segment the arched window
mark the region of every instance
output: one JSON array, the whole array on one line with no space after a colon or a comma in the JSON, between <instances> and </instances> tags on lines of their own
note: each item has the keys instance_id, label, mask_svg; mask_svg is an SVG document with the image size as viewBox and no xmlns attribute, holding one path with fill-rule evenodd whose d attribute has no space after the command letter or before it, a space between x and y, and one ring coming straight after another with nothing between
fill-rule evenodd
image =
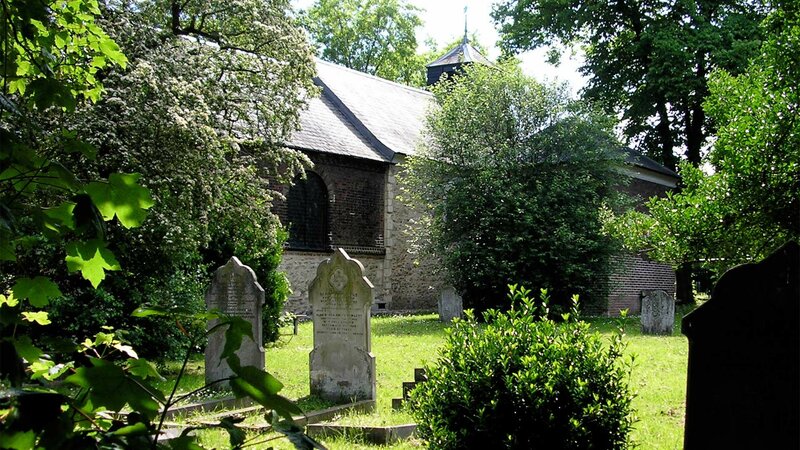
<instances>
[{"instance_id":1,"label":"arched window","mask_svg":"<svg viewBox=\"0 0 800 450\"><path fill-rule=\"evenodd\" d=\"M328 234L328 192L325 184L321 177L314 172L306 171L306 179L296 177L287 195L287 217L289 225L289 237L288 241L290 248L303 249L329 249Z\"/></svg>"}]
</instances>

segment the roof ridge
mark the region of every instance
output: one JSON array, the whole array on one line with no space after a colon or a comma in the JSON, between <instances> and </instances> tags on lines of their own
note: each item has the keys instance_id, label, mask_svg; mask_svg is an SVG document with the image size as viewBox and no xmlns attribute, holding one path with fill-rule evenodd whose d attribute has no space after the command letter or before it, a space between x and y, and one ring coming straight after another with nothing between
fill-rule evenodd
<instances>
[{"instance_id":1,"label":"roof ridge","mask_svg":"<svg viewBox=\"0 0 800 450\"><path fill-rule=\"evenodd\" d=\"M369 74L338 64L326 61L315 57L315 63L321 63L351 72L361 76L369 78L414 92L424 94L431 97L434 95L429 91L389 80L373 75ZM317 73L317 77L319 77L319 73Z\"/></svg>"}]
</instances>

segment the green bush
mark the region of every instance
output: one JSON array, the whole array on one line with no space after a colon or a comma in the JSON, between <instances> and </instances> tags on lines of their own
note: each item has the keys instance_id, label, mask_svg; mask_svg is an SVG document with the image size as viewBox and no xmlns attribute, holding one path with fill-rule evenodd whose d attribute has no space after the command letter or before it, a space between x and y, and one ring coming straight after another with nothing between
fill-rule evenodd
<instances>
[{"instance_id":1,"label":"green bush","mask_svg":"<svg viewBox=\"0 0 800 450\"><path fill-rule=\"evenodd\" d=\"M412 394L412 412L418 423L418 433L434 449L487 448L531 449L616 449L629 447L628 435L633 422L631 407L632 396L627 385L631 365L622 360L622 332L616 333L608 345L598 335L589 333L589 325L577 319L577 297L573 297L573 310L558 322L548 318L547 292L543 290L539 307L530 299L528 290L511 285L512 308L507 312L489 311L485 313L486 325L479 324L470 310L465 321L457 321L450 330L437 363L428 368L428 381L419 384Z\"/></svg>"},{"instance_id":2,"label":"green bush","mask_svg":"<svg viewBox=\"0 0 800 450\"><path fill-rule=\"evenodd\" d=\"M504 296L509 282L550 289L554 310L568 311L571 294L580 294L586 309L605 309L608 293L608 277L612 269L612 256L618 252L618 242L602 232L601 212L604 207L616 207L620 201L616 186L624 181L618 169L622 162L618 144L612 132L614 121L569 98L563 88L543 85L524 75L517 66L511 64L494 67L472 65L460 75L431 87L438 107L432 108L427 118L428 143L407 164L399 179L404 201L418 209L429 222L410 230L419 246L439 259L453 286L463 294L464 305L479 313L491 308L508 309Z\"/></svg>"}]
</instances>

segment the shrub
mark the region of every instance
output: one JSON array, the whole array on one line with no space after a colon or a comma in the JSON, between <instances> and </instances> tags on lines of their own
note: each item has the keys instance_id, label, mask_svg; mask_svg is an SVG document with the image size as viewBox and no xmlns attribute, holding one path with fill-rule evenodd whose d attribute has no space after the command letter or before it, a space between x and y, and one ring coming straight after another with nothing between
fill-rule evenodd
<instances>
[{"instance_id":1,"label":"shrub","mask_svg":"<svg viewBox=\"0 0 800 450\"><path fill-rule=\"evenodd\" d=\"M399 179L405 202L417 208L430 223L410 230L420 247L439 258L454 287L463 294L464 305L479 312L492 308L507 309L504 293L511 282L550 289L554 310L568 311L571 294L579 294L587 307L603 308L607 300L607 281L619 243L601 232L601 207L618 205L617 184L624 181L617 168L622 162L618 144L612 132L613 121L577 101L570 100L563 88L542 85L521 73L513 64L488 67L476 64L466 69L463 74L431 87L438 107L431 109L427 119L427 142L414 157L410 157Z\"/></svg>"},{"instance_id":2,"label":"shrub","mask_svg":"<svg viewBox=\"0 0 800 450\"><path fill-rule=\"evenodd\" d=\"M450 330L437 363L427 369L429 378L412 392L412 412L418 423L418 433L435 449L481 448L616 449L629 447L628 435L633 422L631 407L632 396L627 384L631 364L622 359L623 342L620 330L607 346L598 334L590 334L588 324L577 319L577 297L573 297L572 313L562 315L563 321L557 322L548 318L548 293L542 290L540 306L530 299L528 290L511 286L510 299L513 307L507 312L489 311L485 313L486 325L480 325L470 310L465 321L457 321Z\"/></svg>"}]
</instances>

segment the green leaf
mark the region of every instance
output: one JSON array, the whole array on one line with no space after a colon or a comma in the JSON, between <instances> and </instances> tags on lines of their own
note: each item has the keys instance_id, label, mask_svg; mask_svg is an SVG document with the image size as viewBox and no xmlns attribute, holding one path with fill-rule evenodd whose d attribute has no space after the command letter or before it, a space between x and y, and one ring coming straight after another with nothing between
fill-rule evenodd
<instances>
[{"instance_id":1,"label":"green leaf","mask_svg":"<svg viewBox=\"0 0 800 450\"><path fill-rule=\"evenodd\" d=\"M34 447L36 436L33 431L14 431L10 430L0 432L0 440L4 449L19 450L26 450L33 449Z\"/></svg>"},{"instance_id":2,"label":"green leaf","mask_svg":"<svg viewBox=\"0 0 800 450\"><path fill-rule=\"evenodd\" d=\"M117 64L124 69L127 63L127 59L121 51L119 46L112 39L108 38L100 39L100 50L111 60Z\"/></svg>"},{"instance_id":3,"label":"green leaf","mask_svg":"<svg viewBox=\"0 0 800 450\"><path fill-rule=\"evenodd\" d=\"M129 359L127 362L127 369L130 373L143 379L151 378L155 378L159 380L165 380L159 373L153 363L144 359Z\"/></svg>"},{"instance_id":4,"label":"green leaf","mask_svg":"<svg viewBox=\"0 0 800 450\"><path fill-rule=\"evenodd\" d=\"M249 397L266 408L273 410L281 416L288 420L292 420L292 414L298 415L303 414L302 410L291 401L277 394L282 389L283 385L275 377L261 369L251 366L243 367L231 367L237 376L230 381L231 388L235 396L239 398L244 397Z\"/></svg>"},{"instance_id":5,"label":"green leaf","mask_svg":"<svg viewBox=\"0 0 800 450\"><path fill-rule=\"evenodd\" d=\"M49 304L49 300L63 296L61 292L56 284L46 277L40 276L32 279L28 278L22 278L17 281L13 287L12 291L17 299L23 299L27 298L32 306L39 308L44 307Z\"/></svg>"},{"instance_id":6,"label":"green leaf","mask_svg":"<svg viewBox=\"0 0 800 450\"><path fill-rule=\"evenodd\" d=\"M150 432L144 422L140 422L120 428L111 433L116 436L127 436L146 435Z\"/></svg>"},{"instance_id":7,"label":"green leaf","mask_svg":"<svg viewBox=\"0 0 800 450\"><path fill-rule=\"evenodd\" d=\"M87 242L72 242L68 244L66 248L67 252L66 262L70 272L74 272L80 270L83 277L91 282L92 286L96 288L105 277L105 271L119 270L120 266L113 254L108 250L104 241L98 240L92 240Z\"/></svg>"},{"instance_id":8,"label":"green leaf","mask_svg":"<svg viewBox=\"0 0 800 450\"><path fill-rule=\"evenodd\" d=\"M244 442L246 437L245 431L237 427L237 423L242 422L244 419L240 417L225 417L220 420L219 427L223 428L229 433L229 440L231 448L240 448Z\"/></svg>"},{"instance_id":9,"label":"green leaf","mask_svg":"<svg viewBox=\"0 0 800 450\"><path fill-rule=\"evenodd\" d=\"M3 294L0 294L0 306L6 305L10 307L14 307L18 305L19 304L19 300L14 296L13 292L7 296Z\"/></svg>"},{"instance_id":10,"label":"green leaf","mask_svg":"<svg viewBox=\"0 0 800 450\"><path fill-rule=\"evenodd\" d=\"M75 223L73 219L73 212L77 203L66 201L56 207L43 209L43 212L45 219L43 224L45 228L57 232L61 232L62 227L73 231L75 227Z\"/></svg>"},{"instance_id":11,"label":"green leaf","mask_svg":"<svg viewBox=\"0 0 800 450\"><path fill-rule=\"evenodd\" d=\"M95 160L98 149L95 146L75 138L72 136L67 136L63 144L63 149L68 153L80 153L90 160Z\"/></svg>"},{"instance_id":12,"label":"green leaf","mask_svg":"<svg viewBox=\"0 0 800 450\"><path fill-rule=\"evenodd\" d=\"M197 437L192 435L182 435L177 438L171 439L168 443L170 449L175 450L203 450L205 449L196 443Z\"/></svg>"},{"instance_id":13,"label":"green leaf","mask_svg":"<svg viewBox=\"0 0 800 450\"><path fill-rule=\"evenodd\" d=\"M94 407L102 406L114 411L119 411L127 404L135 411L139 412L149 419L155 418L160 404L148 392L158 395L158 400L164 400L159 391L150 386L143 380L137 377L135 381L118 366L110 362L95 358L90 358L94 367L82 367L77 369L73 375L67 377L66 381L83 388L90 389L89 400ZM147 387L149 391L145 391L142 386Z\"/></svg>"},{"instance_id":14,"label":"green leaf","mask_svg":"<svg viewBox=\"0 0 800 450\"><path fill-rule=\"evenodd\" d=\"M104 220L112 220L115 215L125 228L139 227L146 217L146 210L154 204L150 195L149 190L137 184L140 174L129 174L113 173L107 183L93 182L86 187L86 191L103 216Z\"/></svg>"},{"instance_id":15,"label":"green leaf","mask_svg":"<svg viewBox=\"0 0 800 450\"><path fill-rule=\"evenodd\" d=\"M41 109L45 109L51 106L58 106L68 110L74 110L76 104L76 100L71 90L66 85L55 79L49 78L37 78L29 83L27 89L32 93L32 97L37 108Z\"/></svg>"},{"instance_id":16,"label":"green leaf","mask_svg":"<svg viewBox=\"0 0 800 450\"><path fill-rule=\"evenodd\" d=\"M239 317L231 316L227 316L219 323L228 325L225 331L225 344L219 358L224 359L234 356L241 346L244 337L246 336L254 341L251 323Z\"/></svg>"},{"instance_id":17,"label":"green leaf","mask_svg":"<svg viewBox=\"0 0 800 450\"><path fill-rule=\"evenodd\" d=\"M43 352L38 347L34 346L29 336L20 336L12 342L19 356L31 363L37 360L42 356Z\"/></svg>"},{"instance_id":18,"label":"green leaf","mask_svg":"<svg viewBox=\"0 0 800 450\"><path fill-rule=\"evenodd\" d=\"M156 306L141 306L133 311L132 316L141 318L153 316L162 316L169 315L169 311L167 308Z\"/></svg>"},{"instance_id":19,"label":"green leaf","mask_svg":"<svg viewBox=\"0 0 800 450\"><path fill-rule=\"evenodd\" d=\"M48 317L48 313L45 311L41 311L35 312L23 311L22 315L24 319L30 322L35 322L41 325L47 325L51 323Z\"/></svg>"}]
</instances>

